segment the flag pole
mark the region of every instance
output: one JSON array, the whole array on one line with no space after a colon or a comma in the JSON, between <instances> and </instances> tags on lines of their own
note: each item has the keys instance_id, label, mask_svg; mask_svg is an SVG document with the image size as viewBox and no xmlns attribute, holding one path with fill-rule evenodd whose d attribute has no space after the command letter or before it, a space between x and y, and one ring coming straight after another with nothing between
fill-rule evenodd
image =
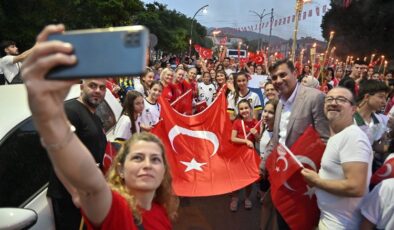
<instances>
[{"instance_id":1,"label":"flag pole","mask_svg":"<svg viewBox=\"0 0 394 230\"><path fill-rule=\"evenodd\" d=\"M170 104L172 106L175 104L186 95L193 89L190 89L183 94Z\"/></svg>"},{"instance_id":2,"label":"flag pole","mask_svg":"<svg viewBox=\"0 0 394 230\"><path fill-rule=\"evenodd\" d=\"M287 145L281 144L293 159L301 168L305 168L304 167L301 162L297 159L290 149L287 148L289 147L285 146Z\"/></svg>"}]
</instances>

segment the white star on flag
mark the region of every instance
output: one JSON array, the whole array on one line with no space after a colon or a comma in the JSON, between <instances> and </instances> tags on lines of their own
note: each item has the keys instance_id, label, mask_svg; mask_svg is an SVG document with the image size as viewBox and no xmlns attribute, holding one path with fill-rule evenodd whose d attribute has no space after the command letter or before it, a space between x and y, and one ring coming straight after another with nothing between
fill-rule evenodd
<instances>
[{"instance_id":1,"label":"white star on flag","mask_svg":"<svg viewBox=\"0 0 394 230\"><path fill-rule=\"evenodd\" d=\"M202 166L208 163L201 163L197 162L194 158L189 162L179 161L183 164L187 166L187 169L186 167L185 172L187 172L193 170L203 171L201 167Z\"/></svg>"},{"instance_id":2,"label":"white star on flag","mask_svg":"<svg viewBox=\"0 0 394 230\"><path fill-rule=\"evenodd\" d=\"M312 197L315 193L315 188L313 187L309 187L311 186L306 185L307 189L307 193L306 191L303 195L309 196L310 199L312 199Z\"/></svg>"}]
</instances>

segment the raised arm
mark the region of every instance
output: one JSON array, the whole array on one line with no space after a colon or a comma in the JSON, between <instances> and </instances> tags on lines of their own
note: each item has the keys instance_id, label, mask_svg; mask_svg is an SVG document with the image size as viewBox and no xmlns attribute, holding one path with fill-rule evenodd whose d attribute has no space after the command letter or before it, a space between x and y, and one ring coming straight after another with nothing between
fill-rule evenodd
<instances>
[{"instance_id":1,"label":"raised arm","mask_svg":"<svg viewBox=\"0 0 394 230\"><path fill-rule=\"evenodd\" d=\"M88 150L72 131L68 120L64 110L63 102L71 86L79 81L48 81L44 79L45 76L50 69L58 65L71 65L76 63L76 57L71 54L73 48L70 44L57 41L46 41L49 34L54 33L60 33L64 31L64 25L52 25L47 27L37 36L37 44L30 55L26 60L22 69L22 74L27 89L29 105L32 115L33 120L41 137L42 142L47 151L55 171L64 184L76 190L76 193L71 191L74 196L77 194L80 197L72 197L78 199L83 210L91 222L95 225L99 225L104 219L110 208L112 199L111 191L108 186L102 174Z\"/></svg>"}]
</instances>

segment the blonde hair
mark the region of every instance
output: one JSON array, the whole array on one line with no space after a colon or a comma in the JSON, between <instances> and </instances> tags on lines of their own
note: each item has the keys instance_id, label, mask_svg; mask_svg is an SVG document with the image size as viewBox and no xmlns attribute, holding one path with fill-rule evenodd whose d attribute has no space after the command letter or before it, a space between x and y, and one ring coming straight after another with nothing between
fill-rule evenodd
<instances>
[{"instance_id":1,"label":"blonde hair","mask_svg":"<svg viewBox=\"0 0 394 230\"><path fill-rule=\"evenodd\" d=\"M170 72L174 73L174 71L170 68L167 68L163 69L160 75L160 80L163 81L164 81L164 78L167 73Z\"/></svg>"},{"instance_id":2,"label":"blonde hair","mask_svg":"<svg viewBox=\"0 0 394 230\"><path fill-rule=\"evenodd\" d=\"M118 166L123 166L127 156L129 153L131 148L136 142L141 141L151 142L155 143L160 147L162 154L165 171L163 179L160 185L156 190L153 202L161 205L165 208L170 219L174 219L177 214L176 212L179 205L179 201L178 197L174 195L172 188L172 178L170 173L170 169L166 158L164 146L159 138L152 134L145 132L141 132L143 133L134 134L130 139L123 143L123 145L117 154L108 172L107 176L107 180L111 188L118 193L127 200L130 208L137 221L142 222L141 213L137 207L135 198L126 187L124 179L120 176L120 172L118 170Z\"/></svg>"}]
</instances>

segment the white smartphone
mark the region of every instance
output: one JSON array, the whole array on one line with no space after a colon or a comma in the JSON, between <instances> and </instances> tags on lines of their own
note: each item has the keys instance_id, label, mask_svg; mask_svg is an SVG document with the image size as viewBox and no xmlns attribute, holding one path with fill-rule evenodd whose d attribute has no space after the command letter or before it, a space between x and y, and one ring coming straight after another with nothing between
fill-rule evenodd
<instances>
[{"instance_id":1,"label":"white smartphone","mask_svg":"<svg viewBox=\"0 0 394 230\"><path fill-rule=\"evenodd\" d=\"M70 66L60 66L56 67L49 72L46 77L48 79L57 79L62 80L69 79L92 78L103 78L110 77L139 75L144 72L146 65L146 58L148 46L149 30L143 26L128 26L124 27L116 27L101 29L93 29L69 31L61 34L53 34L48 37L48 40L59 40L73 44L74 52L77 58L77 64Z\"/></svg>"}]
</instances>

